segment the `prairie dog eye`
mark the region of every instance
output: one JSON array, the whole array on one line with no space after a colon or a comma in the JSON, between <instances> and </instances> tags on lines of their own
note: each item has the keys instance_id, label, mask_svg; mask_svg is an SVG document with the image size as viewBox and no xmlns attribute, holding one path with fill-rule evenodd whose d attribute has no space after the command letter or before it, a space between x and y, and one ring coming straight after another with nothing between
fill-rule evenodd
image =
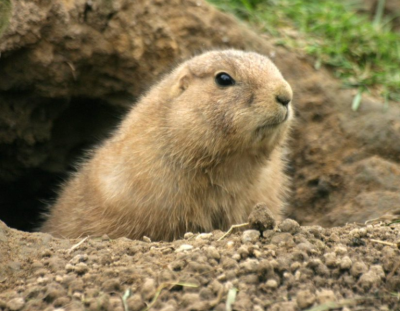
<instances>
[{"instance_id":1,"label":"prairie dog eye","mask_svg":"<svg viewBox=\"0 0 400 311\"><path fill-rule=\"evenodd\" d=\"M219 72L215 77L215 81L219 86L226 87L231 86L235 84L235 80L228 74L224 72Z\"/></svg>"}]
</instances>

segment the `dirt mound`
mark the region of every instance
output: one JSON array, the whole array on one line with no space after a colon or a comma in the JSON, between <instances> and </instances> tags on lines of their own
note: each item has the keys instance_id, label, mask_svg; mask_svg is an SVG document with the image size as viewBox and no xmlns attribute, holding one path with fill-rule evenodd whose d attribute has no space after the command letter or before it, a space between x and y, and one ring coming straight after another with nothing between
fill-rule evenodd
<instances>
[{"instance_id":1,"label":"dirt mound","mask_svg":"<svg viewBox=\"0 0 400 311\"><path fill-rule=\"evenodd\" d=\"M400 232L398 226L346 226L342 228L301 227L294 221L286 220L275 230L264 231L262 235L257 230L247 230L218 241L222 234L219 230L209 234L186 234L186 239L168 243L154 243L121 239L111 240L107 237L78 240L57 240L46 234L29 234L7 228L4 224L0 224L0 242L2 259L0 263L0 310L207 310L270 310L279 311L302 310L319 305L322 310L340 309L349 310L354 307L364 310L399 310L400 305L395 294L400 288L400 277L397 272L399 251L395 244ZM231 306L228 298L237 292Z\"/></svg>"}]
</instances>

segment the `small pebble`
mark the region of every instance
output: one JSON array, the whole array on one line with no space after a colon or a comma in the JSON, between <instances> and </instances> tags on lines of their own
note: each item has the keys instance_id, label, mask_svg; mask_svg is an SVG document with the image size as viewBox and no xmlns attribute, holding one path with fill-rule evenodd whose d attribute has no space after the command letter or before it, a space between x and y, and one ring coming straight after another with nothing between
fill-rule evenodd
<instances>
[{"instance_id":1,"label":"small pebble","mask_svg":"<svg viewBox=\"0 0 400 311\"><path fill-rule=\"evenodd\" d=\"M294 272L300 268L301 267L301 263L297 262L293 262L290 267L290 271Z\"/></svg>"},{"instance_id":2,"label":"small pebble","mask_svg":"<svg viewBox=\"0 0 400 311\"><path fill-rule=\"evenodd\" d=\"M82 262L78 263L75 267L75 269L74 269L77 274L81 275L86 273L89 269L88 265L86 263Z\"/></svg>"},{"instance_id":3,"label":"small pebble","mask_svg":"<svg viewBox=\"0 0 400 311\"><path fill-rule=\"evenodd\" d=\"M316 249L314 245L307 241L308 242L303 242L298 244L297 247L300 250L305 252L309 255L315 254L314 253L315 249Z\"/></svg>"},{"instance_id":4,"label":"small pebble","mask_svg":"<svg viewBox=\"0 0 400 311\"><path fill-rule=\"evenodd\" d=\"M383 267L380 265L372 265L370 268L370 270L376 273L379 277L383 278L385 277L385 273Z\"/></svg>"},{"instance_id":5,"label":"small pebble","mask_svg":"<svg viewBox=\"0 0 400 311\"><path fill-rule=\"evenodd\" d=\"M42 285L48 283L49 279L48 277L40 277L37 279L37 283Z\"/></svg>"},{"instance_id":6,"label":"small pebble","mask_svg":"<svg viewBox=\"0 0 400 311\"><path fill-rule=\"evenodd\" d=\"M328 302L332 302L336 300L336 297L333 291L332 290L322 289L321 291L317 291L316 296L316 298L319 304L324 304Z\"/></svg>"},{"instance_id":7,"label":"small pebble","mask_svg":"<svg viewBox=\"0 0 400 311\"><path fill-rule=\"evenodd\" d=\"M184 234L184 239L190 239L195 235L191 232L188 232Z\"/></svg>"},{"instance_id":8,"label":"small pebble","mask_svg":"<svg viewBox=\"0 0 400 311\"><path fill-rule=\"evenodd\" d=\"M145 308L146 306L142 299L140 294L134 294L134 295L128 298L127 300L128 310L133 311L139 311Z\"/></svg>"},{"instance_id":9,"label":"small pebble","mask_svg":"<svg viewBox=\"0 0 400 311\"><path fill-rule=\"evenodd\" d=\"M110 239L108 235L107 234L103 234L105 235L102 235L101 240L104 241L110 241Z\"/></svg>"},{"instance_id":10,"label":"small pebble","mask_svg":"<svg viewBox=\"0 0 400 311\"><path fill-rule=\"evenodd\" d=\"M380 285L381 281L381 277L374 271L371 270L367 272L362 274L359 280L359 282L360 286L366 290L371 288L372 287L376 287Z\"/></svg>"},{"instance_id":11,"label":"small pebble","mask_svg":"<svg viewBox=\"0 0 400 311\"><path fill-rule=\"evenodd\" d=\"M48 249L44 249L46 250L42 251L41 256L44 257L51 257L53 253Z\"/></svg>"},{"instance_id":12,"label":"small pebble","mask_svg":"<svg viewBox=\"0 0 400 311\"><path fill-rule=\"evenodd\" d=\"M241 287L243 283L248 284L259 284L259 280L258 275L254 274L245 274L240 277L239 282L239 283Z\"/></svg>"},{"instance_id":13,"label":"small pebble","mask_svg":"<svg viewBox=\"0 0 400 311\"><path fill-rule=\"evenodd\" d=\"M218 261L219 261L221 256L220 255L220 254L216 247L212 246L210 246L205 249L207 257L210 258L214 259Z\"/></svg>"},{"instance_id":14,"label":"small pebble","mask_svg":"<svg viewBox=\"0 0 400 311\"><path fill-rule=\"evenodd\" d=\"M351 269L350 272L353 277L357 277L364 273L368 271L366 264L360 261L358 262L356 262L353 264Z\"/></svg>"},{"instance_id":15,"label":"small pebble","mask_svg":"<svg viewBox=\"0 0 400 311\"><path fill-rule=\"evenodd\" d=\"M339 260L338 264L340 268L340 269L345 270L347 270L351 268L352 266L352 261L349 256L345 256Z\"/></svg>"},{"instance_id":16,"label":"small pebble","mask_svg":"<svg viewBox=\"0 0 400 311\"><path fill-rule=\"evenodd\" d=\"M253 311L264 311L264 308L263 307L258 305L254 305L253 307Z\"/></svg>"},{"instance_id":17,"label":"small pebble","mask_svg":"<svg viewBox=\"0 0 400 311\"><path fill-rule=\"evenodd\" d=\"M146 278L142 286L141 294L142 294L143 299L148 300L152 299L156 293L156 285L155 280L150 278Z\"/></svg>"},{"instance_id":18,"label":"small pebble","mask_svg":"<svg viewBox=\"0 0 400 311\"><path fill-rule=\"evenodd\" d=\"M69 281L69 290L71 290L73 292L77 291L82 292L83 292L84 288L84 284L82 280L80 279L69 280L67 279L65 278L63 282L67 282Z\"/></svg>"},{"instance_id":19,"label":"small pebble","mask_svg":"<svg viewBox=\"0 0 400 311\"><path fill-rule=\"evenodd\" d=\"M53 304L56 308L58 307L65 306L69 304L71 300L69 297L65 296L64 297L60 297L55 299L53 303Z\"/></svg>"},{"instance_id":20,"label":"small pebble","mask_svg":"<svg viewBox=\"0 0 400 311\"><path fill-rule=\"evenodd\" d=\"M199 295L202 300L206 300L208 301L213 299L214 297L214 295L211 289L207 287L204 287L200 290Z\"/></svg>"},{"instance_id":21,"label":"small pebble","mask_svg":"<svg viewBox=\"0 0 400 311\"><path fill-rule=\"evenodd\" d=\"M336 254L331 252L332 253L328 253L324 254L325 263L329 268L333 268L336 267L337 263Z\"/></svg>"},{"instance_id":22,"label":"small pebble","mask_svg":"<svg viewBox=\"0 0 400 311\"><path fill-rule=\"evenodd\" d=\"M16 297L18 298L14 298L7 302L7 308L12 311L16 311L21 309L23 308L25 304L25 300L21 297Z\"/></svg>"},{"instance_id":23,"label":"small pebble","mask_svg":"<svg viewBox=\"0 0 400 311\"><path fill-rule=\"evenodd\" d=\"M226 244L226 248L229 249L235 248L234 247L235 243L232 241L228 241Z\"/></svg>"},{"instance_id":24,"label":"small pebble","mask_svg":"<svg viewBox=\"0 0 400 311\"><path fill-rule=\"evenodd\" d=\"M314 242L317 249L323 252L327 248L324 242L320 240L317 240Z\"/></svg>"},{"instance_id":25,"label":"small pebble","mask_svg":"<svg viewBox=\"0 0 400 311\"><path fill-rule=\"evenodd\" d=\"M39 262L40 261L36 261L34 262L33 262L31 267L34 271L44 268L44 267L43 263Z\"/></svg>"},{"instance_id":26,"label":"small pebble","mask_svg":"<svg viewBox=\"0 0 400 311\"><path fill-rule=\"evenodd\" d=\"M187 307L192 304L199 301L200 299L200 297L198 293L184 293L180 300L180 306L185 307Z\"/></svg>"},{"instance_id":27,"label":"small pebble","mask_svg":"<svg viewBox=\"0 0 400 311\"><path fill-rule=\"evenodd\" d=\"M294 220L290 219L285 219L284 221L280 223L278 227L281 231L282 232L287 232L293 234L294 234L298 233L300 229L300 225Z\"/></svg>"},{"instance_id":28,"label":"small pebble","mask_svg":"<svg viewBox=\"0 0 400 311\"><path fill-rule=\"evenodd\" d=\"M260 236L260 232L257 230L245 230L242 234L242 243L246 243L250 242L251 243L255 243L259 240Z\"/></svg>"},{"instance_id":29,"label":"small pebble","mask_svg":"<svg viewBox=\"0 0 400 311\"><path fill-rule=\"evenodd\" d=\"M258 271L259 261L255 259L249 259L251 258L247 259L242 263L241 262L240 266L246 273L254 273Z\"/></svg>"},{"instance_id":30,"label":"small pebble","mask_svg":"<svg viewBox=\"0 0 400 311\"><path fill-rule=\"evenodd\" d=\"M314 304L315 300L315 296L311 291L307 290L299 290L296 296L296 300L297 304L300 309L304 309L310 307Z\"/></svg>"},{"instance_id":31,"label":"small pebble","mask_svg":"<svg viewBox=\"0 0 400 311\"><path fill-rule=\"evenodd\" d=\"M76 298L77 300L81 300L82 296L82 293L80 292L74 292L72 295L72 297Z\"/></svg>"},{"instance_id":32,"label":"small pebble","mask_svg":"<svg viewBox=\"0 0 400 311\"><path fill-rule=\"evenodd\" d=\"M253 253L256 258L260 258L264 255L263 254L262 252L258 250L254 250L254 252Z\"/></svg>"},{"instance_id":33,"label":"small pebble","mask_svg":"<svg viewBox=\"0 0 400 311\"><path fill-rule=\"evenodd\" d=\"M41 277L45 276L48 272L48 271L47 269L43 269L43 268L38 270L33 274L36 276L41 276Z\"/></svg>"},{"instance_id":34,"label":"small pebble","mask_svg":"<svg viewBox=\"0 0 400 311\"><path fill-rule=\"evenodd\" d=\"M360 237L359 233L359 229L355 229L351 230L348 234L350 237L354 238L358 238Z\"/></svg>"},{"instance_id":35,"label":"small pebble","mask_svg":"<svg viewBox=\"0 0 400 311\"><path fill-rule=\"evenodd\" d=\"M222 262L222 268L224 269L228 269L228 270L232 269L236 269L238 266L237 261L234 259L230 257L223 257Z\"/></svg>"},{"instance_id":36,"label":"small pebble","mask_svg":"<svg viewBox=\"0 0 400 311\"><path fill-rule=\"evenodd\" d=\"M334 249L335 254L336 252L336 255L343 255L347 253L347 248L344 246L338 245L340 246L336 246Z\"/></svg>"},{"instance_id":37,"label":"small pebble","mask_svg":"<svg viewBox=\"0 0 400 311\"><path fill-rule=\"evenodd\" d=\"M335 233L332 233L329 238L330 241L333 242L338 242L340 241L340 237Z\"/></svg>"},{"instance_id":38,"label":"small pebble","mask_svg":"<svg viewBox=\"0 0 400 311\"><path fill-rule=\"evenodd\" d=\"M277 281L273 279L269 279L266 283L266 287L271 289L275 289L279 286L278 285Z\"/></svg>"},{"instance_id":39,"label":"small pebble","mask_svg":"<svg viewBox=\"0 0 400 311\"><path fill-rule=\"evenodd\" d=\"M80 262L86 262L88 259L88 255L86 254L81 254L74 256L70 261L71 264L78 264Z\"/></svg>"},{"instance_id":40,"label":"small pebble","mask_svg":"<svg viewBox=\"0 0 400 311\"><path fill-rule=\"evenodd\" d=\"M66 264L65 269L68 271L66 272L74 271L75 267L71 264L70 263Z\"/></svg>"},{"instance_id":41,"label":"small pebble","mask_svg":"<svg viewBox=\"0 0 400 311\"><path fill-rule=\"evenodd\" d=\"M188 244L183 244L181 245L174 251L179 252L187 251L193 249L193 246Z\"/></svg>"},{"instance_id":42,"label":"small pebble","mask_svg":"<svg viewBox=\"0 0 400 311\"><path fill-rule=\"evenodd\" d=\"M168 304L169 305L164 306L160 311L174 311L176 310L176 306Z\"/></svg>"},{"instance_id":43,"label":"small pebble","mask_svg":"<svg viewBox=\"0 0 400 311\"><path fill-rule=\"evenodd\" d=\"M116 278L112 278L114 279L107 279L103 282L102 286L102 290L103 290L106 292L118 292L121 288L121 283L120 279Z\"/></svg>"},{"instance_id":44,"label":"small pebble","mask_svg":"<svg viewBox=\"0 0 400 311\"><path fill-rule=\"evenodd\" d=\"M146 236L143 236L143 241L147 243L151 243L152 242L150 238Z\"/></svg>"},{"instance_id":45,"label":"small pebble","mask_svg":"<svg viewBox=\"0 0 400 311\"><path fill-rule=\"evenodd\" d=\"M271 308L268 308L268 311L297 311L298 309L296 305L296 302L292 301L287 301L285 302L280 302L273 304Z\"/></svg>"},{"instance_id":46,"label":"small pebble","mask_svg":"<svg viewBox=\"0 0 400 311\"><path fill-rule=\"evenodd\" d=\"M92 311L102 310L106 310L110 309L110 305L109 296L104 294L103 294L91 301L89 310Z\"/></svg>"},{"instance_id":47,"label":"small pebble","mask_svg":"<svg viewBox=\"0 0 400 311\"><path fill-rule=\"evenodd\" d=\"M197 235L195 239L198 240L210 240L212 238L213 234L211 233L202 233L198 235Z\"/></svg>"},{"instance_id":48,"label":"small pebble","mask_svg":"<svg viewBox=\"0 0 400 311\"><path fill-rule=\"evenodd\" d=\"M236 254L232 255L232 258L237 261L239 261L243 258L239 255L241 254L235 253Z\"/></svg>"},{"instance_id":49,"label":"small pebble","mask_svg":"<svg viewBox=\"0 0 400 311\"><path fill-rule=\"evenodd\" d=\"M46 297L46 301L53 301L59 297L62 297L66 295L66 290L60 284L56 283L52 283L48 285L47 284L45 296Z\"/></svg>"},{"instance_id":50,"label":"small pebble","mask_svg":"<svg viewBox=\"0 0 400 311\"><path fill-rule=\"evenodd\" d=\"M237 251L238 253L241 257L241 258L246 259L249 255L249 247L246 245L241 245L238 249Z\"/></svg>"},{"instance_id":51,"label":"small pebble","mask_svg":"<svg viewBox=\"0 0 400 311\"><path fill-rule=\"evenodd\" d=\"M276 245L284 247L284 246L288 247L292 247L295 245L292 234L285 232L281 233L278 233L273 236L271 240L271 243Z\"/></svg>"},{"instance_id":52,"label":"small pebble","mask_svg":"<svg viewBox=\"0 0 400 311\"><path fill-rule=\"evenodd\" d=\"M63 281L63 277L59 275L58 274L55 278L55 281L61 283Z\"/></svg>"}]
</instances>

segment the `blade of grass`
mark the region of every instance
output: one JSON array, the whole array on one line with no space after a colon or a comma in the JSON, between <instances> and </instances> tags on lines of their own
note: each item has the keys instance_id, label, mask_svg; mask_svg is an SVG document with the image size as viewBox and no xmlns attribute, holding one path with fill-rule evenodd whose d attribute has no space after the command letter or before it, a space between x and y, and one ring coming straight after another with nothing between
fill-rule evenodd
<instances>
[{"instance_id":1,"label":"blade of grass","mask_svg":"<svg viewBox=\"0 0 400 311\"><path fill-rule=\"evenodd\" d=\"M386 0L379 0L378 3L374 19L373 24L375 27L379 27L382 23L382 19L384 11L385 5Z\"/></svg>"},{"instance_id":2,"label":"blade of grass","mask_svg":"<svg viewBox=\"0 0 400 311\"><path fill-rule=\"evenodd\" d=\"M124 307L124 311L128 311L129 310L127 302L127 300L131 295L132 293L130 288L128 288L125 292L122 297L123 307Z\"/></svg>"},{"instance_id":3,"label":"blade of grass","mask_svg":"<svg viewBox=\"0 0 400 311\"><path fill-rule=\"evenodd\" d=\"M226 311L232 311L232 306L236 299L237 289L235 288L231 288L228 292L226 303Z\"/></svg>"},{"instance_id":4,"label":"blade of grass","mask_svg":"<svg viewBox=\"0 0 400 311\"><path fill-rule=\"evenodd\" d=\"M357 111L358 110L362 99L362 95L363 91L360 87L357 93L353 99L352 105L352 109L353 111Z\"/></svg>"}]
</instances>

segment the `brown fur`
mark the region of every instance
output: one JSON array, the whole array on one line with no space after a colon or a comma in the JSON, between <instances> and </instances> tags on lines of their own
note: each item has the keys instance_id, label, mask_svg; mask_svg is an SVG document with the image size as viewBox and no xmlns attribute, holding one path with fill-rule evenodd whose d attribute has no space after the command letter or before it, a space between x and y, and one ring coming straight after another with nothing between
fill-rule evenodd
<instances>
[{"instance_id":1,"label":"brown fur","mask_svg":"<svg viewBox=\"0 0 400 311\"><path fill-rule=\"evenodd\" d=\"M180 237L186 232L210 231L214 229L226 230L233 224L245 222L252 207L259 202L264 202L279 219L287 186L287 179L283 172L285 140L293 113L291 106L285 107L277 102L276 96L292 98L291 88L268 58L255 53L227 50L209 52L195 57L183 63L150 90L128 114L114 135L94 151L91 159L85 162L64 187L42 230L60 237L98 236L106 234L113 238L124 236L135 239L147 236L154 240L170 240ZM236 85L223 88L215 83L215 74L225 71L236 80Z\"/></svg>"}]
</instances>

